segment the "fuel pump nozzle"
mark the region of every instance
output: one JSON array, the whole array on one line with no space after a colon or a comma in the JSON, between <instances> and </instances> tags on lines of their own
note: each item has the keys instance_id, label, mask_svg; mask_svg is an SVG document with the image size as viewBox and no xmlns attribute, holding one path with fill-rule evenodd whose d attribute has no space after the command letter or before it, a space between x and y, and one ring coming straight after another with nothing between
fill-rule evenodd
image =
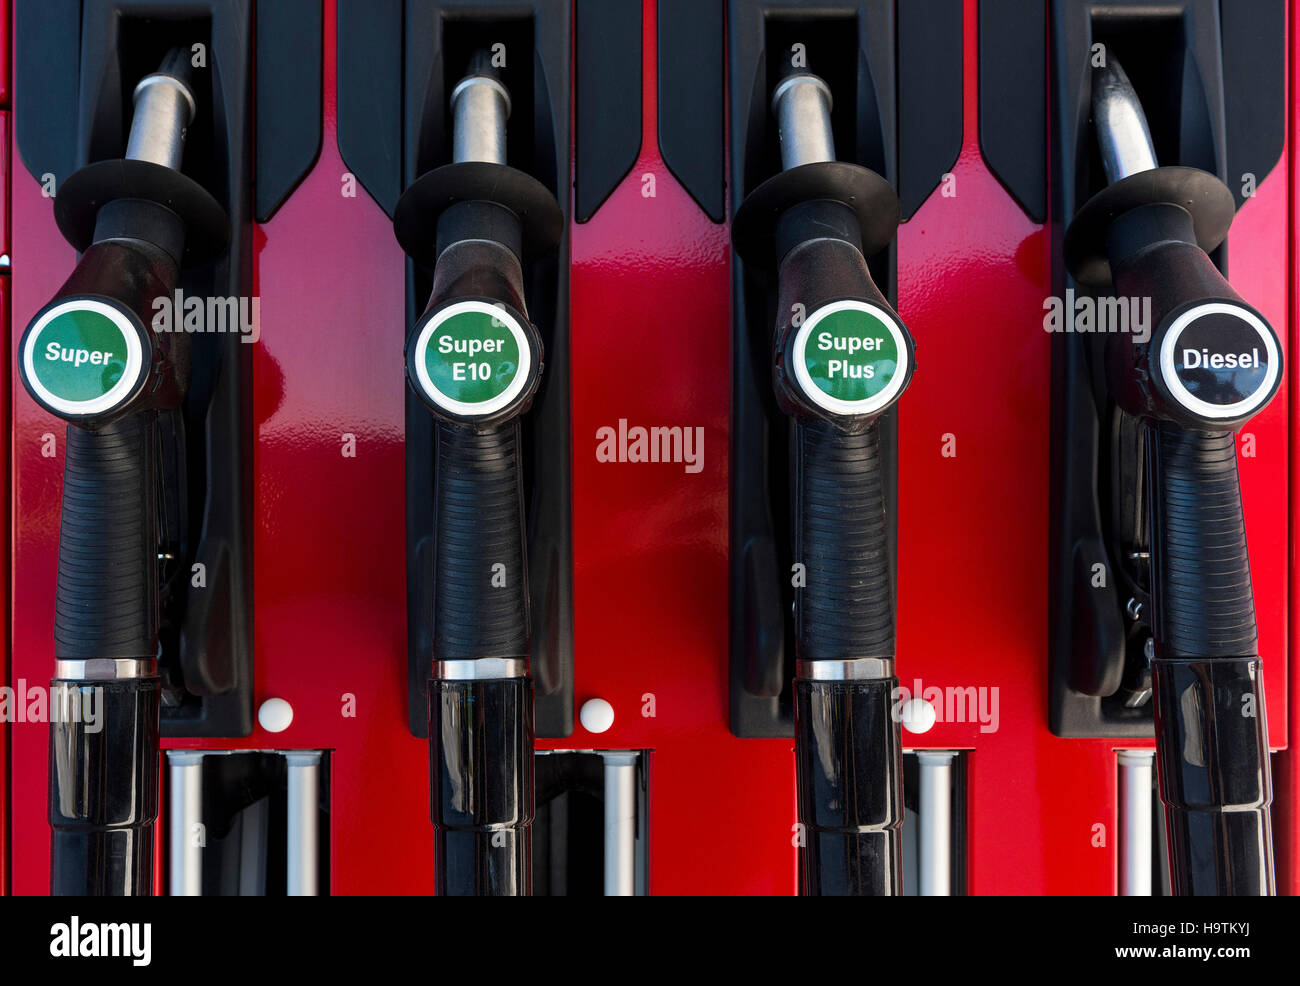
<instances>
[{"instance_id":1,"label":"fuel pump nozzle","mask_svg":"<svg viewBox=\"0 0 1300 986\"><path fill-rule=\"evenodd\" d=\"M185 335L153 330L154 298L170 298L184 266L212 256L227 243L228 223L223 209L201 186L180 172L185 133L196 112L186 52L177 49L137 85L126 158L92 163L66 178L55 201L55 218L64 236L83 254L69 279L27 327L20 343L20 376L32 399L67 422L54 632L55 674L51 687L50 765L51 893L71 895L145 895L152 892L153 832L158 809L160 510L159 415L176 411L188 386L189 358Z\"/></svg>"},{"instance_id":2,"label":"fuel pump nozzle","mask_svg":"<svg viewBox=\"0 0 1300 986\"><path fill-rule=\"evenodd\" d=\"M1225 238L1235 210L1231 191L1215 176L1191 167L1159 167L1142 106L1119 62L1108 50L1105 66L1093 71L1092 115L1108 184L1081 208L1065 234L1065 261L1077 281L1131 299L1151 299L1150 338L1112 333L1104 343L1107 385L1118 406L1143 421L1144 477L1150 545L1154 654L1151 658L1159 787L1166 811L1172 889L1177 894L1260 895L1275 892L1270 824L1271 783L1254 603L1236 456L1235 431L1270 401L1281 382L1282 358L1278 339L1266 320L1231 288L1208 256Z\"/></svg>"},{"instance_id":3,"label":"fuel pump nozzle","mask_svg":"<svg viewBox=\"0 0 1300 986\"><path fill-rule=\"evenodd\" d=\"M795 722L801 892L810 895L884 895L901 893L901 746L899 722L892 714L895 697L894 605L879 420L908 385L913 367L912 339L869 273L865 259L890 243L899 221L898 198L883 177L855 164L836 161L831 116L832 94L824 79L800 70L780 79L773 92L772 111L778 122L782 171L759 186L744 200L733 222L733 241L743 260L777 270L776 322L773 337L773 383L779 407L793 420L793 559L806 573L806 585L795 590Z\"/></svg>"},{"instance_id":4,"label":"fuel pump nozzle","mask_svg":"<svg viewBox=\"0 0 1300 986\"><path fill-rule=\"evenodd\" d=\"M394 216L395 232L407 253L434 272L429 304L407 337L407 381L436 419L433 673L429 686L430 799L435 838L435 891L447 895L527 895L532 887L531 829L534 813L533 686L529 671L530 624L520 419L532 402L542 371L542 339L526 313L522 262L526 256L555 247L564 219L554 196L534 178L506 164L510 94L484 54L477 54L451 94L453 162L423 175L405 191Z\"/></svg>"}]
</instances>

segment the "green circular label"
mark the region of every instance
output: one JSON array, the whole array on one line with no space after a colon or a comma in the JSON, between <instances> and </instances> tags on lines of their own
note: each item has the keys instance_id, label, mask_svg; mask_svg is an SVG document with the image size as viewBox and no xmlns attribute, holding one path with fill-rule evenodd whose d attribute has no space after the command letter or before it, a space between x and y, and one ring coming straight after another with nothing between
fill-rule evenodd
<instances>
[{"instance_id":1,"label":"green circular label","mask_svg":"<svg viewBox=\"0 0 1300 986\"><path fill-rule=\"evenodd\" d=\"M900 389L906 375L907 354L900 328L882 308L858 302L839 302L819 309L809 316L799 330L795 343L795 374L810 400L831 410L847 413L861 413L885 405Z\"/></svg>"},{"instance_id":2,"label":"green circular label","mask_svg":"<svg viewBox=\"0 0 1300 986\"><path fill-rule=\"evenodd\" d=\"M33 393L56 410L72 413L92 413L110 408L126 397L134 385L142 358L140 344L135 328L124 313L103 302L82 300L64 303L45 312L34 324L27 338L24 356L25 376Z\"/></svg>"},{"instance_id":3,"label":"green circular label","mask_svg":"<svg viewBox=\"0 0 1300 986\"><path fill-rule=\"evenodd\" d=\"M464 300L440 310L428 321L419 334L414 363L419 382L433 401L447 410L462 414L487 414L508 404L525 385L530 361L527 339L516 318L503 308L486 302Z\"/></svg>"}]
</instances>

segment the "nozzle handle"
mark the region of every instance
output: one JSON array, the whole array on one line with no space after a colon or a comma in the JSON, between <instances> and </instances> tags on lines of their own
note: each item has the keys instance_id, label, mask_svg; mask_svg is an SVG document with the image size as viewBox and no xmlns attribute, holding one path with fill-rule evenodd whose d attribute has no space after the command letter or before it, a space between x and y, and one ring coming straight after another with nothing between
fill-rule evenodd
<instances>
[{"instance_id":1,"label":"nozzle handle","mask_svg":"<svg viewBox=\"0 0 1300 986\"><path fill-rule=\"evenodd\" d=\"M142 410L92 430L70 424L67 429L55 612L55 654L57 660L157 659L158 644L157 434L155 412Z\"/></svg>"}]
</instances>

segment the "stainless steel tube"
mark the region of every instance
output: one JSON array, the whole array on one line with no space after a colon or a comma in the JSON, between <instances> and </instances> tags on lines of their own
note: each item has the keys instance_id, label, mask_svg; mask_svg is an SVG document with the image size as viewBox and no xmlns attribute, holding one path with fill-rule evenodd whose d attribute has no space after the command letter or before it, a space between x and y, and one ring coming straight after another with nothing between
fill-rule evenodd
<instances>
[{"instance_id":1,"label":"stainless steel tube","mask_svg":"<svg viewBox=\"0 0 1300 986\"><path fill-rule=\"evenodd\" d=\"M812 74L803 73L789 76L779 83L773 93L772 106L777 119L783 171L805 164L835 161L835 150L831 122L832 99L830 89L824 81Z\"/></svg>"},{"instance_id":2,"label":"stainless steel tube","mask_svg":"<svg viewBox=\"0 0 1300 986\"><path fill-rule=\"evenodd\" d=\"M1104 65L1092 71L1092 111L1103 164L1109 183L1114 183L1133 174L1154 169L1157 165L1153 143L1142 106L1124 70L1112 53L1107 52Z\"/></svg>"},{"instance_id":3,"label":"stainless steel tube","mask_svg":"<svg viewBox=\"0 0 1300 986\"><path fill-rule=\"evenodd\" d=\"M168 55L159 71L146 76L136 86L133 97L133 115L125 155L127 159L148 161L180 171L186 132L196 113L195 99L186 81L188 74L187 52L177 50Z\"/></svg>"},{"instance_id":4,"label":"stainless steel tube","mask_svg":"<svg viewBox=\"0 0 1300 986\"><path fill-rule=\"evenodd\" d=\"M635 896L636 876L637 788L638 753L629 751L607 751L602 754L604 762L604 892L606 896Z\"/></svg>"},{"instance_id":5,"label":"stainless steel tube","mask_svg":"<svg viewBox=\"0 0 1300 986\"><path fill-rule=\"evenodd\" d=\"M1118 756L1120 789L1119 882L1121 896L1152 896L1153 773L1155 753L1151 750L1120 750Z\"/></svg>"},{"instance_id":6,"label":"stainless steel tube","mask_svg":"<svg viewBox=\"0 0 1300 986\"><path fill-rule=\"evenodd\" d=\"M287 826L287 896L314 896L318 894L319 830L319 774L321 755L320 751L294 751L285 753L288 797Z\"/></svg>"},{"instance_id":7,"label":"stainless steel tube","mask_svg":"<svg viewBox=\"0 0 1300 986\"><path fill-rule=\"evenodd\" d=\"M918 805L919 827L918 851L919 861L919 896L947 896L951 894L952 845L951 813L952 764L957 754L949 751L917 751L919 769L919 798Z\"/></svg>"},{"instance_id":8,"label":"stainless steel tube","mask_svg":"<svg viewBox=\"0 0 1300 986\"><path fill-rule=\"evenodd\" d=\"M204 753L197 751L169 751L167 755L169 798L169 894L173 896L200 896L202 892L202 855L205 841L202 818L202 789Z\"/></svg>"},{"instance_id":9,"label":"stainless steel tube","mask_svg":"<svg viewBox=\"0 0 1300 986\"><path fill-rule=\"evenodd\" d=\"M454 122L453 139L453 161L458 162L485 162L499 164L506 164L506 124L510 111L510 101L506 88L496 79L486 75L470 75L460 81L453 91L451 101Z\"/></svg>"}]
</instances>

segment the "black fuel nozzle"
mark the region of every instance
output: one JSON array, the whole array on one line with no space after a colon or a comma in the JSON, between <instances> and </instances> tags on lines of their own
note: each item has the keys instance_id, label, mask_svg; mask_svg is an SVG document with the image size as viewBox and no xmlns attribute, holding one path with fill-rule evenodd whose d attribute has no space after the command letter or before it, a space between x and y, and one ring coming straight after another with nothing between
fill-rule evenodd
<instances>
[{"instance_id":1,"label":"black fuel nozzle","mask_svg":"<svg viewBox=\"0 0 1300 986\"><path fill-rule=\"evenodd\" d=\"M1232 289L1207 254L1223 242L1234 214L1233 194L1217 177L1194 168L1158 166L1141 103L1118 61L1108 51L1105 66L1093 70L1093 120L1109 185L1082 206L1065 234L1065 261L1075 279L1138 311L1149 332L1108 334L1105 345L1106 379L1115 403L1142 421L1152 575L1153 683L1160 790L1166 807L1172 888L1179 894L1272 894L1274 883L1269 811L1271 788L1256 621L1236 457L1235 431L1269 402L1281 383L1282 357L1276 333L1262 316Z\"/></svg>"},{"instance_id":2,"label":"black fuel nozzle","mask_svg":"<svg viewBox=\"0 0 1300 986\"><path fill-rule=\"evenodd\" d=\"M800 892L812 895L878 895L901 893L901 738L895 715L894 615L879 417L891 408L910 381L914 363L912 338L873 280L865 260L892 241L899 221L898 199L887 181L864 167L835 160L830 88L820 77L802 70L783 77L773 90L772 109L778 124L783 171L760 185L743 202L732 225L734 246L746 261L777 271L776 318L773 340L773 385L779 407L794 420L794 560L806 570L806 585L795 592L795 723L799 818L803 831L800 854Z\"/></svg>"},{"instance_id":3,"label":"black fuel nozzle","mask_svg":"<svg viewBox=\"0 0 1300 986\"><path fill-rule=\"evenodd\" d=\"M393 217L396 235L409 255L434 272L430 301L406 338L407 383L436 417L433 677L429 684L431 814L435 829L435 891L447 895L515 895L531 893L531 827L534 813L533 686L529 671L530 621L520 420L536 393L542 370L542 342L525 304L523 264L529 257L557 246L564 219L555 197L536 180L506 163L510 94L485 53L477 53L451 95L453 162L423 175L404 192Z\"/></svg>"},{"instance_id":4,"label":"black fuel nozzle","mask_svg":"<svg viewBox=\"0 0 1300 986\"><path fill-rule=\"evenodd\" d=\"M861 432L892 405L910 381L914 363L912 338L872 278L865 260L891 243L899 221L899 205L892 187L876 173L855 164L836 161L831 118L832 94L821 77L800 70L784 76L773 90L772 111L778 122L782 171L755 189L742 203L732 227L736 249L748 262L777 271L777 316L774 340L773 382L782 411L804 421L820 420L845 433Z\"/></svg>"},{"instance_id":5,"label":"black fuel nozzle","mask_svg":"<svg viewBox=\"0 0 1300 986\"><path fill-rule=\"evenodd\" d=\"M50 759L51 893L78 895L142 895L152 893L153 825L157 815L157 762L159 727L159 446L157 414L178 407L189 381L187 337L153 328L158 299L170 304L182 267L214 255L228 242L228 217L208 192L180 171L185 133L197 110L188 81L188 55L178 48L137 85L125 159L91 163L64 180L53 207L59 228L82 255L70 278L26 328L19 345L19 376L35 402L70 423L67 430L54 633L56 669L51 701L62 713L51 717ZM84 713L97 704L104 714L90 722Z\"/></svg>"}]
</instances>

